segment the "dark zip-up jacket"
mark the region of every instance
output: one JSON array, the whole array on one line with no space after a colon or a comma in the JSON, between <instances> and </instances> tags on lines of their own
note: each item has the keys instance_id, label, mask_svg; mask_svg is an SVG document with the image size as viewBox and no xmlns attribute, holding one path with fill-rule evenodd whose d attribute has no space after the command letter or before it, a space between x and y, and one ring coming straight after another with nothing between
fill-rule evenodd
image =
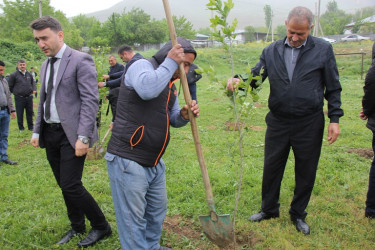
<instances>
[{"instance_id":1,"label":"dark zip-up jacket","mask_svg":"<svg viewBox=\"0 0 375 250\"><path fill-rule=\"evenodd\" d=\"M110 66L109 69L110 69L108 73L108 75L111 75L118 72L123 72L124 68L124 65L117 63L113 66Z\"/></svg>"},{"instance_id":2,"label":"dark zip-up jacket","mask_svg":"<svg viewBox=\"0 0 375 250\"><path fill-rule=\"evenodd\" d=\"M108 80L105 85L111 89L119 87L125 74L127 70L131 65L131 64L140 59L141 59L145 58L141 55L142 54L136 53L133 57L125 66L123 70L124 71L114 73L110 75L110 80Z\"/></svg>"},{"instance_id":3,"label":"dark zip-up jacket","mask_svg":"<svg viewBox=\"0 0 375 250\"><path fill-rule=\"evenodd\" d=\"M341 87L334 53L331 45L323 40L312 36L308 36L305 46L302 47L297 60L292 79L292 81L289 80L287 69L284 61L285 39L279 40L271 44L264 49L261 55L260 60L252 70L253 74L259 75L262 67L264 66L263 79L268 77L270 84L270 92L268 104L269 108L273 113L286 117L302 117L322 111L324 103L324 97L328 102L328 116L332 122L339 122L339 118L344 114L341 108Z\"/></svg>"},{"instance_id":4,"label":"dark zip-up jacket","mask_svg":"<svg viewBox=\"0 0 375 250\"><path fill-rule=\"evenodd\" d=\"M15 95L18 96L26 97L31 95L35 90L36 92L36 86L33 78L30 72L26 71L24 76L19 70L17 70L10 75L8 79L8 83L10 91Z\"/></svg>"},{"instance_id":5,"label":"dark zip-up jacket","mask_svg":"<svg viewBox=\"0 0 375 250\"><path fill-rule=\"evenodd\" d=\"M366 126L373 131L375 131L375 44L374 42L373 49L373 54L372 63L365 78L364 94L362 101L362 105L364 114L368 117L367 125Z\"/></svg>"}]
</instances>

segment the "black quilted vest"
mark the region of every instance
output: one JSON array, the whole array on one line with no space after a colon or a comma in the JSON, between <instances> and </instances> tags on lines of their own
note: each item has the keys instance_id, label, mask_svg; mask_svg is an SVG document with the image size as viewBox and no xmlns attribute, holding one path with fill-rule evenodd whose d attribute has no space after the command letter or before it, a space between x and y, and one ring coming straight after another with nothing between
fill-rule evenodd
<instances>
[{"instance_id":1,"label":"black quilted vest","mask_svg":"<svg viewBox=\"0 0 375 250\"><path fill-rule=\"evenodd\" d=\"M107 152L111 153L136 162L145 167L151 167L156 166L166 149L170 139L169 110L173 105L176 100L177 92L174 83L169 82L165 88L158 97L147 101L141 99L133 89L128 88L125 84L121 84L120 89L117 106L115 123L112 131L112 135L108 145ZM155 62L150 59L150 62L156 67Z\"/></svg>"}]
</instances>

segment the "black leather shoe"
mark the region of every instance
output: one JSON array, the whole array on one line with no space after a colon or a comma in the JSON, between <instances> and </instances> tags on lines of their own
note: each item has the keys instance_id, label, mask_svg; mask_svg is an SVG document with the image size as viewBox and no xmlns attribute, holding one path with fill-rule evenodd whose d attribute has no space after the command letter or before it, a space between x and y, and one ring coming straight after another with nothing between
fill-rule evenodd
<instances>
[{"instance_id":1,"label":"black leather shoe","mask_svg":"<svg viewBox=\"0 0 375 250\"><path fill-rule=\"evenodd\" d=\"M68 243L72 238L80 234L84 233L84 231L82 232L78 232L73 229L69 230L63 238L58 242L56 243L60 245Z\"/></svg>"},{"instance_id":2,"label":"black leather shoe","mask_svg":"<svg viewBox=\"0 0 375 250\"><path fill-rule=\"evenodd\" d=\"M7 159L2 161L3 162L10 165L17 165L18 163L19 162L8 160L10 159Z\"/></svg>"},{"instance_id":3,"label":"black leather shoe","mask_svg":"<svg viewBox=\"0 0 375 250\"><path fill-rule=\"evenodd\" d=\"M367 212L365 212L365 217L370 219L374 219L375 217L375 215L371 213L371 214Z\"/></svg>"},{"instance_id":4,"label":"black leather shoe","mask_svg":"<svg viewBox=\"0 0 375 250\"><path fill-rule=\"evenodd\" d=\"M271 219L272 218L276 218L280 216L277 214L266 214L265 212L261 211L261 212L254 214L250 217L249 216L249 220L255 222L259 222L263 220Z\"/></svg>"},{"instance_id":5,"label":"black leather shoe","mask_svg":"<svg viewBox=\"0 0 375 250\"><path fill-rule=\"evenodd\" d=\"M297 231L301 232L305 235L309 235L310 233L310 228L306 222L302 219L297 219L293 220L294 225L295 224Z\"/></svg>"},{"instance_id":6,"label":"black leather shoe","mask_svg":"<svg viewBox=\"0 0 375 250\"><path fill-rule=\"evenodd\" d=\"M91 229L88 235L82 240L78 243L78 246L82 247L86 247L91 246L95 244L102 239L112 234L112 231L110 226L109 223L107 227L105 230L101 230Z\"/></svg>"}]
</instances>

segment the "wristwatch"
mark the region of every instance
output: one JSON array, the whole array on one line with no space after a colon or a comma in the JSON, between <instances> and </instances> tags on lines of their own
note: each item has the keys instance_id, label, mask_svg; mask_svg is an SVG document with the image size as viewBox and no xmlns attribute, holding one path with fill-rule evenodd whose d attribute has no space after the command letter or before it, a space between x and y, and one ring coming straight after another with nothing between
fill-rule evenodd
<instances>
[{"instance_id":1,"label":"wristwatch","mask_svg":"<svg viewBox=\"0 0 375 250\"><path fill-rule=\"evenodd\" d=\"M89 143L89 138L85 136L78 136L78 138L82 143L87 144Z\"/></svg>"}]
</instances>

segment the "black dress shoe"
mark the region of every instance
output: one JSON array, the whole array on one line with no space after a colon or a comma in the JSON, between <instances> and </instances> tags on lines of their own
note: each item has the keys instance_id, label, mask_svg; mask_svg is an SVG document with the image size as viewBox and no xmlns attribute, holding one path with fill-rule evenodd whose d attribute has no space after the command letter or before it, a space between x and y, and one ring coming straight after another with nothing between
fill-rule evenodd
<instances>
[{"instance_id":1,"label":"black dress shoe","mask_svg":"<svg viewBox=\"0 0 375 250\"><path fill-rule=\"evenodd\" d=\"M60 245L68 243L72 238L80 234L84 233L84 231L82 232L78 232L73 229L69 230L63 238L58 242L56 243Z\"/></svg>"},{"instance_id":2,"label":"black dress shoe","mask_svg":"<svg viewBox=\"0 0 375 250\"><path fill-rule=\"evenodd\" d=\"M108 224L107 228L103 230L101 230L91 229L89 233L86 238L85 238L79 242L78 241L78 246L82 247L86 247L91 246L98 242L100 240L112 234L112 231L110 225Z\"/></svg>"},{"instance_id":3,"label":"black dress shoe","mask_svg":"<svg viewBox=\"0 0 375 250\"><path fill-rule=\"evenodd\" d=\"M261 211L261 212L254 214L250 217L249 216L249 220L255 222L259 222L263 220L271 219L272 218L276 218L280 216L277 214L266 214L265 212Z\"/></svg>"},{"instance_id":4,"label":"black dress shoe","mask_svg":"<svg viewBox=\"0 0 375 250\"><path fill-rule=\"evenodd\" d=\"M10 165L17 165L18 163L19 162L8 160L10 159L7 159L2 161L3 162Z\"/></svg>"},{"instance_id":5,"label":"black dress shoe","mask_svg":"<svg viewBox=\"0 0 375 250\"><path fill-rule=\"evenodd\" d=\"M293 221L294 225L295 224L297 231L301 232L305 235L309 235L310 233L310 227L308 225L304 220L305 219L296 219L294 220Z\"/></svg>"},{"instance_id":6,"label":"black dress shoe","mask_svg":"<svg viewBox=\"0 0 375 250\"><path fill-rule=\"evenodd\" d=\"M370 219L374 219L375 217L375 215L372 213L365 212L365 217Z\"/></svg>"}]
</instances>

